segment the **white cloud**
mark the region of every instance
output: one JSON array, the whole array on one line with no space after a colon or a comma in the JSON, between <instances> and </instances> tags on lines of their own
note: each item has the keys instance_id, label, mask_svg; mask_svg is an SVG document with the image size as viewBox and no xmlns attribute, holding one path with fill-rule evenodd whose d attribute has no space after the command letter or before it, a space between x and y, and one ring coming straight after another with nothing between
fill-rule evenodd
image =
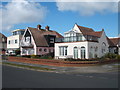
<instances>
[{"instance_id":1,"label":"white cloud","mask_svg":"<svg viewBox=\"0 0 120 90\"><path fill-rule=\"evenodd\" d=\"M2 12L0 14L0 20L2 20L2 30L9 30L16 24L26 23L37 22L37 21L41 22L43 21L45 16L46 16L47 10L46 8L40 5L40 3L30 2L29 2L26 0L20 0L22 1L15 0L11 0L13 1L6 4L7 5L2 5L2 9L1 7L0 10L2 10Z\"/></svg>"},{"instance_id":2,"label":"white cloud","mask_svg":"<svg viewBox=\"0 0 120 90\"><path fill-rule=\"evenodd\" d=\"M81 0L78 2L77 1L79 0L72 0L69 2L68 3L69 0L65 0L63 3L62 0L61 1L61 2L57 0L56 0L56 4L58 8L59 11L69 11L78 12L80 15L85 16L90 16L95 14L96 13L104 14L105 13L109 13L107 12L113 13L118 12L118 2L114 2L117 0L108 0L110 1L114 1L112 2L101 2L101 0L83 0L85 1Z\"/></svg>"}]
</instances>

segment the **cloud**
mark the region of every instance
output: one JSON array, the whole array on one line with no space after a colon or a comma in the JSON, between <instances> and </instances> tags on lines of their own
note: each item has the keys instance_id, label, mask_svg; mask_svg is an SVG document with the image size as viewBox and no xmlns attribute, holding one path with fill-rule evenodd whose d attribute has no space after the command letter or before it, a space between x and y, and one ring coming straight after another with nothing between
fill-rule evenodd
<instances>
[{"instance_id":1,"label":"cloud","mask_svg":"<svg viewBox=\"0 0 120 90\"><path fill-rule=\"evenodd\" d=\"M28 23L39 22L37 21L41 22L43 21L45 17L47 12L47 8L40 5L40 3L30 2L29 2L26 0L19 0L21 1L16 0L12 0L12 1L6 4L1 6L0 11L2 10L2 12L0 12L0 20L2 20L2 30L10 30L14 25L24 23Z\"/></svg>"},{"instance_id":2,"label":"cloud","mask_svg":"<svg viewBox=\"0 0 120 90\"><path fill-rule=\"evenodd\" d=\"M102 2L99 0L97 0L97 3L95 0L91 0L87 1L89 0L83 0L85 1L81 0L78 2L77 1L79 0L72 0L69 2L68 3L69 0L65 0L63 3L62 1L60 2L57 0L56 0L56 4L58 8L59 11L69 11L78 12L80 15L85 16L91 16L97 13L103 14L106 13L114 13L118 12L118 2L115 2L115 0L108 0L110 1L114 1L112 2Z\"/></svg>"}]
</instances>

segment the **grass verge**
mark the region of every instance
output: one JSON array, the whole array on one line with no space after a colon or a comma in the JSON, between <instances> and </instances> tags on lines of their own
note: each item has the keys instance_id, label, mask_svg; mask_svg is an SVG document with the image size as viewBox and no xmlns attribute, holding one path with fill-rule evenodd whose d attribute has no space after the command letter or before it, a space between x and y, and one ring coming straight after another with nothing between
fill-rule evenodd
<instances>
[{"instance_id":1,"label":"grass verge","mask_svg":"<svg viewBox=\"0 0 120 90\"><path fill-rule=\"evenodd\" d=\"M25 65L16 64L12 63L4 62L2 64L6 65L10 65L20 67L32 69L39 70L50 71L54 71L56 69L52 69L40 67L31 66Z\"/></svg>"}]
</instances>

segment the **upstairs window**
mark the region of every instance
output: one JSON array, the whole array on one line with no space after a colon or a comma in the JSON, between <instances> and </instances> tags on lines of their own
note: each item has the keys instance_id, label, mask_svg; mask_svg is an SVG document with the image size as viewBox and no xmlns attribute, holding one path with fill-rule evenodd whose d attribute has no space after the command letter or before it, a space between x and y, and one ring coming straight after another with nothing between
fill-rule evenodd
<instances>
[{"instance_id":1,"label":"upstairs window","mask_svg":"<svg viewBox=\"0 0 120 90\"><path fill-rule=\"evenodd\" d=\"M50 38L50 43L54 43L54 38Z\"/></svg>"},{"instance_id":2,"label":"upstairs window","mask_svg":"<svg viewBox=\"0 0 120 90\"><path fill-rule=\"evenodd\" d=\"M10 40L9 39L8 44L10 44Z\"/></svg>"},{"instance_id":3,"label":"upstairs window","mask_svg":"<svg viewBox=\"0 0 120 90\"><path fill-rule=\"evenodd\" d=\"M15 45L17 42L17 38L15 41Z\"/></svg>"},{"instance_id":4,"label":"upstairs window","mask_svg":"<svg viewBox=\"0 0 120 90\"><path fill-rule=\"evenodd\" d=\"M105 53L106 51L106 45L103 41L102 46L102 53Z\"/></svg>"}]
</instances>

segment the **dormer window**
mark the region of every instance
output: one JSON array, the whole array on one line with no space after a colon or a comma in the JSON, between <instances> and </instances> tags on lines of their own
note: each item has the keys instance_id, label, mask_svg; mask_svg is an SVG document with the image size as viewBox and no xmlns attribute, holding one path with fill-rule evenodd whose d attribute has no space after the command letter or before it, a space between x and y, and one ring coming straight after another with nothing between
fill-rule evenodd
<instances>
[{"instance_id":1,"label":"dormer window","mask_svg":"<svg viewBox=\"0 0 120 90\"><path fill-rule=\"evenodd\" d=\"M54 37L50 38L50 43L54 43L54 38L52 38Z\"/></svg>"}]
</instances>

